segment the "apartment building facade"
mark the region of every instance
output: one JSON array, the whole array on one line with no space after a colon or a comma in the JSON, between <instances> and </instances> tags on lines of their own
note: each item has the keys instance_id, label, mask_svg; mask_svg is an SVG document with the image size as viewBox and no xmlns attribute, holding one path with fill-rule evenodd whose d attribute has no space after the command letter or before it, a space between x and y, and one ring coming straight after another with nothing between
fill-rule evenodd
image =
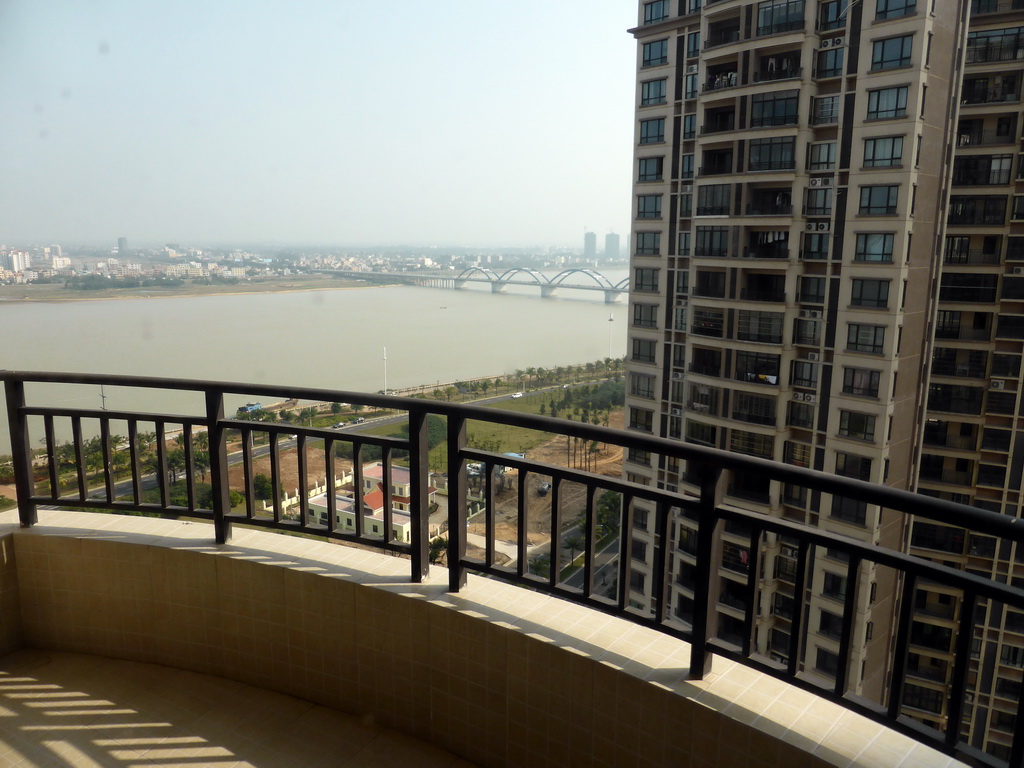
<instances>
[{"instance_id":1,"label":"apartment building facade","mask_svg":"<svg viewBox=\"0 0 1024 768\"><path fill-rule=\"evenodd\" d=\"M633 229L627 426L636 430L840 474L1016 514L1024 449L1016 421L1024 315L1024 223L1024 196L1013 195L1019 177L1024 6L1020 0L657 0L639 3ZM758 619L752 640L760 652L785 664L795 651L808 674L835 679L846 565L836 552L811 552L808 602L795 606L796 552L783 541L761 541L755 554L746 532L725 529L719 543L736 567L721 570L715 612L719 636L741 643L740 612L750 568L758 568ZM905 523L879 509L750 476L727 478L727 501L865 540L900 546L992 577L1013 578L1013 555L965 531ZM1000 756L1002 743L987 722L1012 726L1024 652L1006 644L1008 623L1024 632L1024 617L1003 617L995 606L976 606L965 620L981 618L972 680L980 689L963 723L975 746ZM939 692L951 674L949 630L965 609L957 595L915 591L915 633L903 696L904 710L925 723L942 724L947 713ZM862 566L857 601L858 640L846 675L850 691L873 697L885 675L897 586L884 570ZM651 596L645 509L639 509L630 601L641 610L660 597L681 622L692 619L693 527L683 516L673 522L673 582L667 595ZM627 454L625 476L635 482L685 490L695 487L686 467L647 454ZM790 638L790 618L798 607L806 614L807 637Z\"/></svg>"}]
</instances>

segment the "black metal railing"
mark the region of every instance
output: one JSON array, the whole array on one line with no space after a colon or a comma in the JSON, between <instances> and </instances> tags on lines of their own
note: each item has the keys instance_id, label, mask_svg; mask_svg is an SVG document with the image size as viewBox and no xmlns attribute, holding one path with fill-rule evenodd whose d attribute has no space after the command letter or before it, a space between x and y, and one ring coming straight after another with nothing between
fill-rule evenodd
<instances>
[{"instance_id":1,"label":"black metal railing","mask_svg":"<svg viewBox=\"0 0 1024 768\"><path fill-rule=\"evenodd\" d=\"M217 543L227 542L236 523L354 542L410 557L411 579L419 582L429 571L429 436L433 419L443 419L447 447L447 554L449 589L459 590L470 571L545 592L662 632L691 644L691 677L698 679L708 673L711 653L721 655L811 691L942 750L993 765L1002 764L961 742L961 726L973 664L974 622L962 620L951 632L951 674L944 690L945 718L933 728L906 717L903 694L917 618L918 587L938 587L957 596L961 617L972 617L979 602L992 601L1024 611L1024 590L867 541L746 509L727 495L769 502L787 488L824 510L829 497L876 510L890 529L894 521L930 520L1024 545L1024 526L1020 519L871 483L651 435L481 406L318 389L172 379L2 371L21 525L35 525L39 507L70 506L87 510L146 513L211 520ZM685 463L684 478L696 487L676 492L470 445L469 427L476 422L549 434ZM405 430L398 436L227 417L225 402L236 396L353 404L386 410ZM890 683L872 701L855 692L858 617L871 569L891 570L892 598L883 602L891 622L892 651L886 661ZM803 659L802 648L811 626L812 559L825 558L846 586L834 597L842 618L828 630L838 638L839 652L824 676ZM785 541L793 591L785 653L757 647L755 626L768 557ZM63 396L54 404L52 385L142 389L155 398L186 394L202 405L191 414L68 407ZM354 511L364 506L364 462L379 457L383 508L378 518L356 513L352 525L340 525L334 490L338 454L350 461ZM668 602L674 520L684 518L695 528L695 565L691 568L692 609L679 614ZM283 446L294 442L300 487L291 513L276 490L265 510L258 510L253 461L259 451L269 454L271 486L279 486ZM632 606L634 539L636 530L645 531L651 601L645 610ZM536 534L536 509L529 502L540 477L552 546L542 569L531 558L529 533ZM511 505L517 558L503 565L495 546L499 498ZM327 513L310 510L307 459L314 452L323 452ZM172 431L180 431L185 496L172 498L167 443ZM1019 701L1009 765L1024 765L1024 696ZM195 485L202 432L211 486L205 498ZM486 542L478 551L467 549L470 511ZM387 480L403 464L409 489L397 492ZM99 439L99 460L86 462L86 443ZM732 573L722 612L722 568ZM141 445L152 425L156 448ZM367 530L370 519L383 522L383 530ZM617 564L608 583L608 559Z\"/></svg>"}]
</instances>

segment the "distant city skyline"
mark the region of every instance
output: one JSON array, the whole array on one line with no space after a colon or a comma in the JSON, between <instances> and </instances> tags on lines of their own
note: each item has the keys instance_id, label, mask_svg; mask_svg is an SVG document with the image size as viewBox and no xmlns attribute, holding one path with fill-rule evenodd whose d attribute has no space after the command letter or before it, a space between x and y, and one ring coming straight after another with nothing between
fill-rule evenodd
<instances>
[{"instance_id":1,"label":"distant city skyline","mask_svg":"<svg viewBox=\"0 0 1024 768\"><path fill-rule=\"evenodd\" d=\"M307 0L285 6L266 2L177 3L55 0L44 5L25 0L0 0L0 98L6 106L0 158L0 242L11 244L116 245L120 236L139 249L173 241L209 245L252 243L303 246L578 247L580 227L628 232L631 140L635 43L625 30L635 24L635 10L617 0L525 0L510 9L455 0L427 5L409 1L392 4L383 27L378 6L350 1Z\"/></svg>"}]
</instances>

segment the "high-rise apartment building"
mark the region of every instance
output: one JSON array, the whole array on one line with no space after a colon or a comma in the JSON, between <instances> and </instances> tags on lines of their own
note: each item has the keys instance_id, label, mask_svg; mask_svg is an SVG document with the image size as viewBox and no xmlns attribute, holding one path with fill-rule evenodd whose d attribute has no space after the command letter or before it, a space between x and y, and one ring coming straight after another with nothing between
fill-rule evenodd
<instances>
[{"instance_id":1,"label":"high-rise apartment building","mask_svg":"<svg viewBox=\"0 0 1024 768\"><path fill-rule=\"evenodd\" d=\"M659 435L841 474L1018 515L1024 448L1024 426L1017 423L1024 316L1024 195L1013 195L1021 170L1021 88L1024 77L1024 3L1019 0L657 0L640 3L638 46L627 427ZM727 477L726 501L861 539L900 546L995 579L1024 578L1024 557L964 531L920 524L912 527L876 508L749 476ZM786 542L762 540L754 647L783 663L797 647L802 668L827 680L835 677L846 565L833 551L812 551L808 594L795 593L796 558ZM974 701L963 731L978 748L1001 756L1013 718L1024 665L1024 617L981 604L965 621L978 620ZM951 675L950 628L961 619L959 597L919 588L902 708L920 720L942 725L947 714L941 691ZM861 567L856 640L848 679L851 690L874 697L884 676L897 587L882 569ZM631 602L642 608L661 596L682 622L692 615L692 527L684 518L673 522L674 578L668 595L651 596L642 508L634 553ZM725 529L720 544L736 565L720 573L715 615L719 637L738 641L744 630L736 609L746 598L749 536ZM694 487L686 465L643 454L628 454L624 470L631 481L688 491ZM808 636L791 642L789 619L796 608L805 611Z\"/></svg>"},{"instance_id":2,"label":"high-rise apartment building","mask_svg":"<svg viewBox=\"0 0 1024 768\"><path fill-rule=\"evenodd\" d=\"M609 233L605 235L604 248L604 255L606 259L617 259L620 255L620 238L618 234L614 233Z\"/></svg>"},{"instance_id":3,"label":"high-rise apartment building","mask_svg":"<svg viewBox=\"0 0 1024 768\"><path fill-rule=\"evenodd\" d=\"M122 236L118 238L117 252L119 256L124 257L129 256L128 249L128 242L127 238Z\"/></svg>"},{"instance_id":4,"label":"high-rise apartment building","mask_svg":"<svg viewBox=\"0 0 1024 768\"><path fill-rule=\"evenodd\" d=\"M592 259L596 258L597 252L597 238L596 233L588 231L584 235L584 246L583 257L586 259Z\"/></svg>"}]
</instances>

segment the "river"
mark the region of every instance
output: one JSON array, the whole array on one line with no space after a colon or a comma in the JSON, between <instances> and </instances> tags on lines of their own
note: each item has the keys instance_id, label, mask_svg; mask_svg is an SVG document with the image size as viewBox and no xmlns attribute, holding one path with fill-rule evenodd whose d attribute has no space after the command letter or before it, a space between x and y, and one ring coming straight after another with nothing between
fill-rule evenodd
<instances>
[{"instance_id":1,"label":"river","mask_svg":"<svg viewBox=\"0 0 1024 768\"><path fill-rule=\"evenodd\" d=\"M0 302L0 321L6 330L0 342L0 367L7 369L103 373L205 379L371 391L384 389L383 349L387 348L387 384L390 389L494 375L532 367L553 367L624 355L627 304L604 305L602 294L567 290L557 298L541 299L537 288L510 289L508 294L492 295L487 289L447 290L404 286L286 293L243 294L199 297L61 302L57 303ZM45 396L71 407L99 407L98 388L63 387L46 389ZM106 408L113 410L146 408L142 393L107 388ZM172 401L174 411L201 413L199 398ZM5 419L0 436L0 453L10 451Z\"/></svg>"}]
</instances>

